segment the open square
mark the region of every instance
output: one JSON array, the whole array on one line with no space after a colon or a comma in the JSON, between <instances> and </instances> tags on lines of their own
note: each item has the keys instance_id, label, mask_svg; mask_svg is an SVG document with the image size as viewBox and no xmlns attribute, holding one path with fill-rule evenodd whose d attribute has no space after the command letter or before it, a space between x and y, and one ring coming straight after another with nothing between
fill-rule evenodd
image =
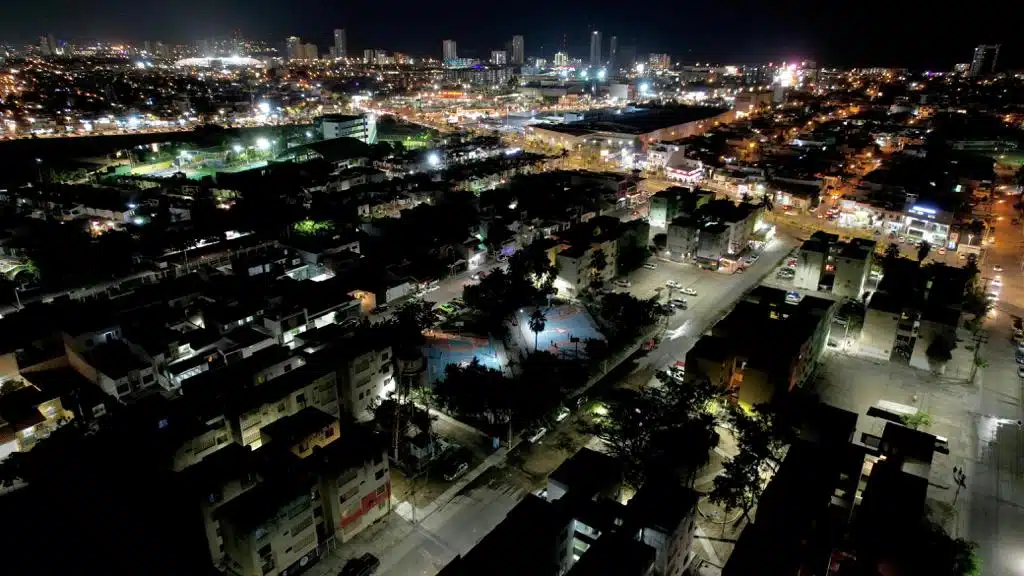
<instances>
[{"instance_id":1,"label":"open square","mask_svg":"<svg viewBox=\"0 0 1024 576\"><path fill-rule=\"evenodd\" d=\"M567 358L586 357L584 342L590 339L605 339L598 330L594 320L584 307L566 304L541 308L545 316L545 329L535 335L528 325L534 308L522 308L517 313L515 322L510 330L519 335L519 344L524 352L532 351L536 343L536 349Z\"/></svg>"},{"instance_id":2,"label":"open square","mask_svg":"<svg viewBox=\"0 0 1024 576\"><path fill-rule=\"evenodd\" d=\"M486 337L475 336L439 331L431 331L427 336L427 342L423 349L427 364L428 378L428 383L432 384L443 379L447 365L451 364L468 365L475 357L480 364L488 368L499 370L504 370L507 365L507 361L503 345Z\"/></svg>"}]
</instances>

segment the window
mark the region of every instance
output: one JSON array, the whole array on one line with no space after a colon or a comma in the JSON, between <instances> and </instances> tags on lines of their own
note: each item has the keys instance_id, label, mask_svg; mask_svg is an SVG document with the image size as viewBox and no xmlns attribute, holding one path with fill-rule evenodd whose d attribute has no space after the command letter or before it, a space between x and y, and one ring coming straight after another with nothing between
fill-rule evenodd
<instances>
[{"instance_id":1,"label":"window","mask_svg":"<svg viewBox=\"0 0 1024 576\"><path fill-rule=\"evenodd\" d=\"M106 414L106 409L104 404L100 404L92 407L92 414L94 418L98 418Z\"/></svg>"},{"instance_id":2,"label":"window","mask_svg":"<svg viewBox=\"0 0 1024 576\"><path fill-rule=\"evenodd\" d=\"M286 373L290 371L291 371L292 367L291 364L286 364L284 367L284 372Z\"/></svg>"},{"instance_id":3,"label":"window","mask_svg":"<svg viewBox=\"0 0 1024 576\"><path fill-rule=\"evenodd\" d=\"M363 399L364 395L363 391L358 394L358 399L361 400Z\"/></svg>"},{"instance_id":4,"label":"window","mask_svg":"<svg viewBox=\"0 0 1024 576\"><path fill-rule=\"evenodd\" d=\"M383 352L381 356L381 361L385 361L389 360L390 356L389 352Z\"/></svg>"},{"instance_id":5,"label":"window","mask_svg":"<svg viewBox=\"0 0 1024 576\"><path fill-rule=\"evenodd\" d=\"M142 380L144 384L150 384L154 381L155 377L152 373L148 373L143 376Z\"/></svg>"},{"instance_id":6,"label":"window","mask_svg":"<svg viewBox=\"0 0 1024 576\"><path fill-rule=\"evenodd\" d=\"M381 469L377 471L376 470L375 477L376 480L380 480L384 475L384 471L385 470Z\"/></svg>"},{"instance_id":7,"label":"window","mask_svg":"<svg viewBox=\"0 0 1024 576\"><path fill-rule=\"evenodd\" d=\"M117 385L115 389L117 396L128 395L131 391L130 384L126 383L122 383Z\"/></svg>"},{"instance_id":8,"label":"window","mask_svg":"<svg viewBox=\"0 0 1024 576\"><path fill-rule=\"evenodd\" d=\"M386 486L384 485L380 485L376 490L376 495L381 496L379 495L383 495L386 491Z\"/></svg>"},{"instance_id":9,"label":"window","mask_svg":"<svg viewBox=\"0 0 1024 576\"><path fill-rule=\"evenodd\" d=\"M277 407L277 411L280 412L284 412L286 409L286 403L284 402L280 402Z\"/></svg>"},{"instance_id":10,"label":"window","mask_svg":"<svg viewBox=\"0 0 1024 576\"><path fill-rule=\"evenodd\" d=\"M306 402L306 400L305 393L301 393L296 396L296 403L301 406L305 406Z\"/></svg>"},{"instance_id":11,"label":"window","mask_svg":"<svg viewBox=\"0 0 1024 576\"><path fill-rule=\"evenodd\" d=\"M389 374L391 371L391 365L389 364L385 364L380 370L380 374Z\"/></svg>"},{"instance_id":12,"label":"window","mask_svg":"<svg viewBox=\"0 0 1024 576\"><path fill-rule=\"evenodd\" d=\"M358 486L354 486L354 487L347 491L343 494L339 496L339 504L344 504L348 500L355 496L358 492Z\"/></svg>"}]
</instances>

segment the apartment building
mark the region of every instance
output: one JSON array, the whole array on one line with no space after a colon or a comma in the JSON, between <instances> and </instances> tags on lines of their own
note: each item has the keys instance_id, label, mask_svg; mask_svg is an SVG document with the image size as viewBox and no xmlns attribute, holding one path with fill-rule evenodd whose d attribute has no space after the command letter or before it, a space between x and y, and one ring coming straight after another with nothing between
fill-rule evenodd
<instances>
[{"instance_id":1,"label":"apartment building","mask_svg":"<svg viewBox=\"0 0 1024 576\"><path fill-rule=\"evenodd\" d=\"M261 429L285 417L293 415L308 407L316 408L337 419L340 414L336 369L320 362L304 366L265 383L247 389L244 394L238 394L229 400L225 415L229 422L235 437L240 438L242 445L255 449L262 445Z\"/></svg>"},{"instance_id":2,"label":"apartment building","mask_svg":"<svg viewBox=\"0 0 1024 576\"><path fill-rule=\"evenodd\" d=\"M237 496L217 509L215 515L219 519L224 549L224 565L227 573L239 576L280 576L318 561L320 551L315 528L314 505L315 480L304 473L296 477L268 480Z\"/></svg>"}]
</instances>

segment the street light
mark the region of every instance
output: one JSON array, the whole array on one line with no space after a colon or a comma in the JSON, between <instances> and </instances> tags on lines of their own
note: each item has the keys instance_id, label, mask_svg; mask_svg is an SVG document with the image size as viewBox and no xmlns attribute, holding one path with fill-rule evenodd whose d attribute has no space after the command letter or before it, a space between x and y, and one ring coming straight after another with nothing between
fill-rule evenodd
<instances>
[{"instance_id":1,"label":"street light","mask_svg":"<svg viewBox=\"0 0 1024 576\"><path fill-rule=\"evenodd\" d=\"M264 151L268 150L270 147L270 142L266 137L261 137L256 140L256 146L259 150Z\"/></svg>"}]
</instances>

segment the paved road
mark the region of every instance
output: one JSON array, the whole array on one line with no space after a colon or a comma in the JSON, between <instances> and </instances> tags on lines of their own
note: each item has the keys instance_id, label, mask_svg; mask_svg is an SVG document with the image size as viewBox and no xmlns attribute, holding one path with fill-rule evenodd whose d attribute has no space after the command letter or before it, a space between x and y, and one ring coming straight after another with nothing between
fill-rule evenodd
<instances>
[{"instance_id":1,"label":"paved road","mask_svg":"<svg viewBox=\"0 0 1024 576\"><path fill-rule=\"evenodd\" d=\"M677 313L670 319L667 332L660 345L642 360L641 367L660 369L684 359L686 354L703 333L715 322L726 314L740 297L773 271L778 264L798 243L789 237L778 237L770 243L758 260L743 273L729 275L717 272L703 271L691 265L679 265L660 262L658 272L662 270L678 270L676 280L684 287L691 287L699 293L697 297L681 296L689 301L688 310ZM641 270L636 274L640 277L636 289L643 290L642 286L652 286L643 277L643 273L652 271ZM633 293L638 296L649 297L650 293Z\"/></svg>"},{"instance_id":2,"label":"paved road","mask_svg":"<svg viewBox=\"0 0 1024 576\"><path fill-rule=\"evenodd\" d=\"M986 324L989 342L982 347L982 354L990 364L981 374L976 425L976 453L973 460L967 462L967 484L961 508L963 536L978 543L985 573L999 576L1024 574L1024 436L1018 421L1024 419L1022 381L1017 375L1014 346L1010 340L1012 316L1024 316L1024 282L1020 265L1022 238L1020 229L1005 224L996 228L996 243L990 246L982 272L983 277L995 277L992 266L1002 266L1003 287L995 318ZM993 212L1008 224L1012 216L1012 200L993 206Z\"/></svg>"}]
</instances>

